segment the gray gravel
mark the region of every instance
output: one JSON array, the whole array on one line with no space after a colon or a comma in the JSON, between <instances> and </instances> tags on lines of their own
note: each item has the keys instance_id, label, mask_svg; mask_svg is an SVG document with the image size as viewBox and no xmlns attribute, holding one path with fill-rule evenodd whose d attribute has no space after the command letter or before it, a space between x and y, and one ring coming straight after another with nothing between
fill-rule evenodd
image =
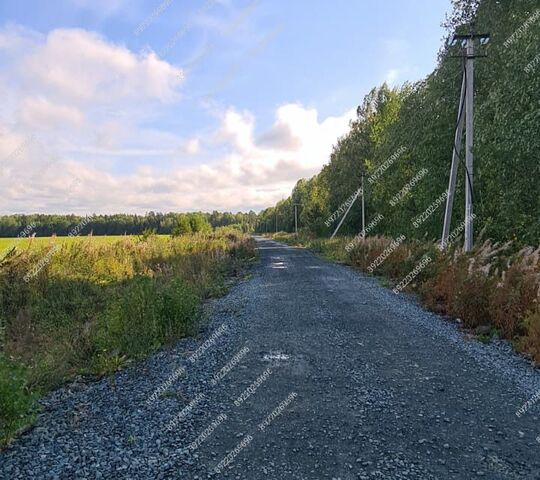
<instances>
[{"instance_id":1,"label":"gray gravel","mask_svg":"<svg viewBox=\"0 0 540 480\"><path fill-rule=\"evenodd\" d=\"M42 402L45 408L35 427L0 455L0 479L195 479L218 478L243 479L457 479L540 479L540 407L537 403L519 418L515 413L540 387L540 374L502 342L486 345L466 337L456 326L422 309L406 295L396 295L354 270L322 260L306 251L258 238L261 262L253 268L251 279L236 286L225 298L212 302L208 324L199 337L180 341L174 348L165 349L143 363L93 384L80 380L47 396ZM250 348L217 384L211 380L244 347ZM155 402L146 400L182 366L186 372L169 383ZM165 427L188 406L170 432ZM195 362L188 359L207 341ZM229 464L216 473L216 468L228 456ZM248 389L242 402L233 402ZM216 336L223 324L229 328Z\"/></svg>"}]
</instances>

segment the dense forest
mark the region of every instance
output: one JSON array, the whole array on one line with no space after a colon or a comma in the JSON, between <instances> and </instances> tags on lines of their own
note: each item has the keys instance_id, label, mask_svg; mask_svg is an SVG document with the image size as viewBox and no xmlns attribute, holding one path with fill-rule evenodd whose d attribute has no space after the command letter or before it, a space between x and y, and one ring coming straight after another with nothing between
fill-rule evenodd
<instances>
[{"instance_id":1,"label":"dense forest","mask_svg":"<svg viewBox=\"0 0 540 480\"><path fill-rule=\"evenodd\" d=\"M216 228L224 226L233 226L245 232L253 230L257 216L255 212L244 213L216 212L208 213L158 213L150 212L144 215L115 214L111 215L93 215L88 219L75 215L51 215L41 214L0 216L0 237L35 236L49 236L54 234L60 236L68 235L84 222L84 231L80 234L107 235L141 234L145 231L153 231L159 234L186 233L202 231L211 228Z\"/></svg>"},{"instance_id":2,"label":"dense forest","mask_svg":"<svg viewBox=\"0 0 540 480\"><path fill-rule=\"evenodd\" d=\"M294 231L294 204L299 204L299 227L305 232L321 236L330 235L339 221L327 221L337 210L341 214L343 207L361 184L361 175L365 174L366 224L377 219L370 233L430 240L440 238L444 213L444 201L439 201L434 213L417 227L414 220L446 192L448 182L463 69L459 45L451 46L449 40L454 32L469 33L471 23L478 33L490 32L491 39L488 45L479 47L478 52L486 56L475 60L474 176L475 230L485 238L535 245L540 237L540 134L540 67L539 63L540 7L538 0L453 0L454 10L445 23L447 36L440 51L437 68L424 80L394 89L385 84L372 90L357 109L357 118L351 123L349 132L337 141L327 165L314 178L299 180L289 197L260 213L256 229L261 232L277 230ZM460 163L452 226L458 225L464 219L464 166ZM361 231L361 207L357 200L341 228L340 233L351 234ZM406 185L410 186L409 191L402 192Z\"/></svg>"}]
</instances>

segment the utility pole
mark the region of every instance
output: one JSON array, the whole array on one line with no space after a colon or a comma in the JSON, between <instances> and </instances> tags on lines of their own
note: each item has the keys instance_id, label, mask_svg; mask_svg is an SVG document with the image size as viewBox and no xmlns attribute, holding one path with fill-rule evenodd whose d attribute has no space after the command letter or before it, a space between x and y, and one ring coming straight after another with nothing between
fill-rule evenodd
<instances>
[{"instance_id":1,"label":"utility pole","mask_svg":"<svg viewBox=\"0 0 540 480\"><path fill-rule=\"evenodd\" d=\"M295 203L294 205L294 209L295 227L295 234L298 235L298 224L297 207L301 204Z\"/></svg>"},{"instance_id":2,"label":"utility pole","mask_svg":"<svg viewBox=\"0 0 540 480\"><path fill-rule=\"evenodd\" d=\"M362 173L361 177L361 181L362 201L361 205L362 207L362 238L365 239L365 201L364 180L364 173Z\"/></svg>"},{"instance_id":3,"label":"utility pole","mask_svg":"<svg viewBox=\"0 0 540 480\"><path fill-rule=\"evenodd\" d=\"M458 163L461 159L460 152L462 138L463 124L465 123L466 136L465 143L465 232L464 251L470 251L473 246L473 204L474 200L473 191L473 179L474 111L474 59L478 57L486 57L486 55L475 55L475 40L479 40L481 45L485 45L489 42L490 34L476 34L472 31L475 25L471 25L471 33L461 35L455 34L451 42L452 46L460 42L464 50L458 57L464 59L464 67L457 121L448 189L447 193L445 214L441 242L441 249L447 248L450 229L457 174Z\"/></svg>"},{"instance_id":4,"label":"utility pole","mask_svg":"<svg viewBox=\"0 0 540 480\"><path fill-rule=\"evenodd\" d=\"M275 217L275 231L277 234L278 228L278 213L276 208Z\"/></svg>"},{"instance_id":5,"label":"utility pole","mask_svg":"<svg viewBox=\"0 0 540 480\"><path fill-rule=\"evenodd\" d=\"M471 250L473 245L473 200L472 196L473 186L473 116L474 80L474 42L472 37L467 38L466 51L467 56L466 63L466 127L466 174L465 183L466 187L465 194L465 228L464 232L465 238L464 250L467 252Z\"/></svg>"}]
</instances>

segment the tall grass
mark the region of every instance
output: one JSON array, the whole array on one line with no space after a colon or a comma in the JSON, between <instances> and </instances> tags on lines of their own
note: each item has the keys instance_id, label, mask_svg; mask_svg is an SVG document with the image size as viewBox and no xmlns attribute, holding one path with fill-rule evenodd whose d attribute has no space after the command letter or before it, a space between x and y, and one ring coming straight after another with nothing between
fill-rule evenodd
<instances>
[{"instance_id":1,"label":"tall grass","mask_svg":"<svg viewBox=\"0 0 540 480\"><path fill-rule=\"evenodd\" d=\"M53 243L42 242L29 249L16 250L0 262L0 323L3 327L0 358L0 445L18 429L32 420L35 397L57 386L77 374L103 375L115 371L131 361L144 357L160 347L193 332L201 303L204 299L225 292L227 276L238 274L245 263L255 255L253 241L243 234L224 231L220 233L189 235L173 238L152 235L143 237L123 237L114 242L101 242L89 237L73 242L62 242L55 251ZM45 258L50 259L35 276L25 282L25 276Z\"/></svg>"}]
</instances>

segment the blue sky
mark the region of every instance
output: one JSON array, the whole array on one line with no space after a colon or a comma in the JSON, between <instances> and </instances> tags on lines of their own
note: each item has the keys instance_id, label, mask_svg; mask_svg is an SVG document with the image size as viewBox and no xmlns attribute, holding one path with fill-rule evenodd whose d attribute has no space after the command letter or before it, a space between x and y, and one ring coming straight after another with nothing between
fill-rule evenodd
<instances>
[{"instance_id":1,"label":"blue sky","mask_svg":"<svg viewBox=\"0 0 540 480\"><path fill-rule=\"evenodd\" d=\"M144 0L79 0L47 1L3 0L0 6L0 85L10 99L0 107L0 149L3 187L2 213L31 212L139 212L163 210L260 209L287 195L298 178L316 173L327 160L333 144L348 129L348 122L366 92L385 81L394 85L421 79L433 69L443 33L441 25L450 0L408 0L382 2L357 0L327 2L250 0Z\"/></svg>"}]
</instances>

